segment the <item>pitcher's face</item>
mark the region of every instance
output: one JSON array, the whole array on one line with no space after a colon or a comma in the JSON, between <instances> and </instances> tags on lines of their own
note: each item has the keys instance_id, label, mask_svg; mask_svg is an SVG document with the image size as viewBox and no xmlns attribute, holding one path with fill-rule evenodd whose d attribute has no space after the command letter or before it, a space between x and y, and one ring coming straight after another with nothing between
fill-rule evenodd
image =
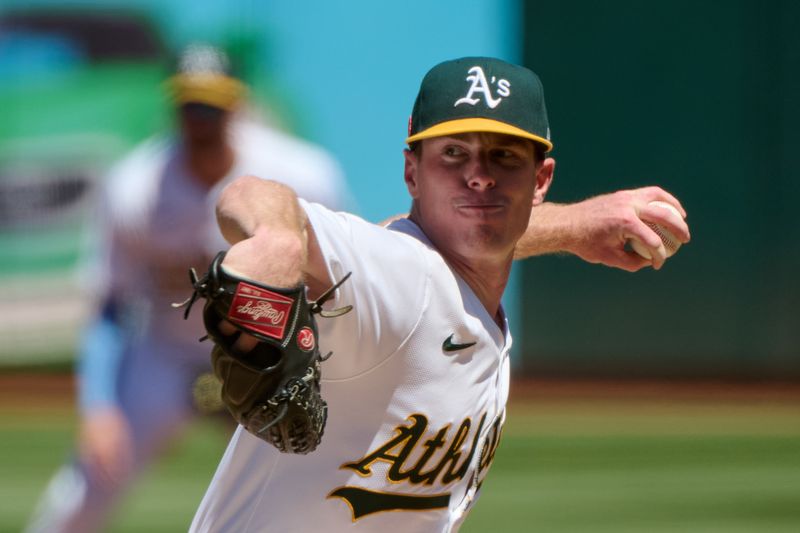
<instances>
[{"instance_id":1,"label":"pitcher's face","mask_svg":"<svg viewBox=\"0 0 800 533\"><path fill-rule=\"evenodd\" d=\"M417 150L406 152L405 180L414 202L411 215L439 249L465 258L494 254L511 254L516 242L526 230L533 205L542 199L552 177L552 165L537 163L532 141L508 135L479 133L467 133L450 136L425 139Z\"/></svg>"}]
</instances>

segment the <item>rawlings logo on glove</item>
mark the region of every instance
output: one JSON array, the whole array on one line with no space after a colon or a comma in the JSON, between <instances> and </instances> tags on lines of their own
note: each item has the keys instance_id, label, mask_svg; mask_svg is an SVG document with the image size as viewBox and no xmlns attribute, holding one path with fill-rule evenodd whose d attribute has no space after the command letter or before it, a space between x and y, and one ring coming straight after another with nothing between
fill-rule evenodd
<instances>
[{"instance_id":1,"label":"rawlings logo on glove","mask_svg":"<svg viewBox=\"0 0 800 533\"><path fill-rule=\"evenodd\" d=\"M207 335L215 344L211 354L214 373L222 383L222 401L234 417L246 430L272 444L283 452L306 454L313 451L320 443L327 417L327 405L320 393L320 363L332 354L321 357L318 347L315 313L325 317L339 316L351 310L352 305L325 312L321 306L347 278L348 274L315 301L307 302L303 283L292 288L277 288L259 284L228 273L220 266L226 252L220 252L212 262L207 273L200 279L192 268L189 274L194 291L190 298L174 307L186 307L184 318L188 317L191 308L198 297L206 299L203 315ZM232 348L241 333L253 334L260 342L253 350L244 353ZM226 335L220 331L220 323L225 319L238 329L234 334Z\"/></svg>"},{"instance_id":2,"label":"rawlings logo on glove","mask_svg":"<svg viewBox=\"0 0 800 533\"><path fill-rule=\"evenodd\" d=\"M284 335L284 331L292 305L294 301L290 298L285 297L273 292L258 288L248 283L240 282L228 313L226 317L229 321L246 329L255 331L280 340Z\"/></svg>"}]
</instances>

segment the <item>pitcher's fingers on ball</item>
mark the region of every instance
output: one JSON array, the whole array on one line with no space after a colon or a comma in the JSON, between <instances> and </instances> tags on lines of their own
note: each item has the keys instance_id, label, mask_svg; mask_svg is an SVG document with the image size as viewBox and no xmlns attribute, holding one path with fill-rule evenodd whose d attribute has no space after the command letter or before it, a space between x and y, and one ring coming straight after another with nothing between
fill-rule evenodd
<instances>
[{"instance_id":1,"label":"pitcher's fingers on ball","mask_svg":"<svg viewBox=\"0 0 800 533\"><path fill-rule=\"evenodd\" d=\"M638 254L630 252L623 248L612 250L609 256L604 258L602 263L608 266L618 268L630 272L636 272L644 268L653 265L650 259L645 258Z\"/></svg>"},{"instance_id":2,"label":"pitcher's fingers on ball","mask_svg":"<svg viewBox=\"0 0 800 533\"><path fill-rule=\"evenodd\" d=\"M640 198L644 199L644 203L649 203L655 201L662 201L670 204L678 210L682 218L687 218L687 213L679 200L672 194L658 186L649 186L636 190L641 193Z\"/></svg>"},{"instance_id":3,"label":"pitcher's fingers on ball","mask_svg":"<svg viewBox=\"0 0 800 533\"><path fill-rule=\"evenodd\" d=\"M675 240L680 243L687 243L690 239L690 231L688 225L675 205L667 202L653 201L639 208L639 216L643 221L658 225L666 229Z\"/></svg>"},{"instance_id":4,"label":"pitcher's fingers on ball","mask_svg":"<svg viewBox=\"0 0 800 533\"><path fill-rule=\"evenodd\" d=\"M649 259L654 269L658 270L662 267L668 256L668 252L660 235L650 226L645 221L641 221L632 228L632 232L627 237L628 243L633 252L646 259Z\"/></svg>"}]
</instances>

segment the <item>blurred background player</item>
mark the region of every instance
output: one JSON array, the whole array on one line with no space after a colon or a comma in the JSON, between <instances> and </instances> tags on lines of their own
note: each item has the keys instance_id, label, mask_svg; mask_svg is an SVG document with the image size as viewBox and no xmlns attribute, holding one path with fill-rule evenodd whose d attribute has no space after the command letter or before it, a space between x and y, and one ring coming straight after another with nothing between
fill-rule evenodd
<instances>
[{"instance_id":1,"label":"blurred background player","mask_svg":"<svg viewBox=\"0 0 800 533\"><path fill-rule=\"evenodd\" d=\"M191 44L179 54L174 75L165 83L176 113L176 135L148 139L113 168L99 206L99 244L87 278L96 296L97 312L85 335L78 371L80 425L77 449L72 460L57 472L39 503L28 531L67 532L92 532L102 528L120 497L142 469L152 462L194 417L193 387L210 369L209 344L197 342L204 333L200 312L187 319L169 305L185 298L189 266L206 266L216 251L227 246L218 230L213 211L218 193L229 180L248 173L288 183L306 199L338 210L350 201L338 164L322 149L241 116L247 87L232 74L229 58L220 49L204 44Z\"/></svg>"}]
</instances>

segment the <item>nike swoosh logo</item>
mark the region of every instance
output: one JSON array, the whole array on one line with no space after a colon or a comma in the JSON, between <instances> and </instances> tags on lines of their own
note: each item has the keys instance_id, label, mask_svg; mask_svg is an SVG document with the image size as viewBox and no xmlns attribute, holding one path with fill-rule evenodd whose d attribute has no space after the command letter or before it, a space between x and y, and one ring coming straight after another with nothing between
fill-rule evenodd
<instances>
[{"instance_id":1,"label":"nike swoosh logo","mask_svg":"<svg viewBox=\"0 0 800 533\"><path fill-rule=\"evenodd\" d=\"M454 334L452 334L442 343L442 349L447 352L457 351L473 346L478 342L460 343L453 343L452 340Z\"/></svg>"}]
</instances>

